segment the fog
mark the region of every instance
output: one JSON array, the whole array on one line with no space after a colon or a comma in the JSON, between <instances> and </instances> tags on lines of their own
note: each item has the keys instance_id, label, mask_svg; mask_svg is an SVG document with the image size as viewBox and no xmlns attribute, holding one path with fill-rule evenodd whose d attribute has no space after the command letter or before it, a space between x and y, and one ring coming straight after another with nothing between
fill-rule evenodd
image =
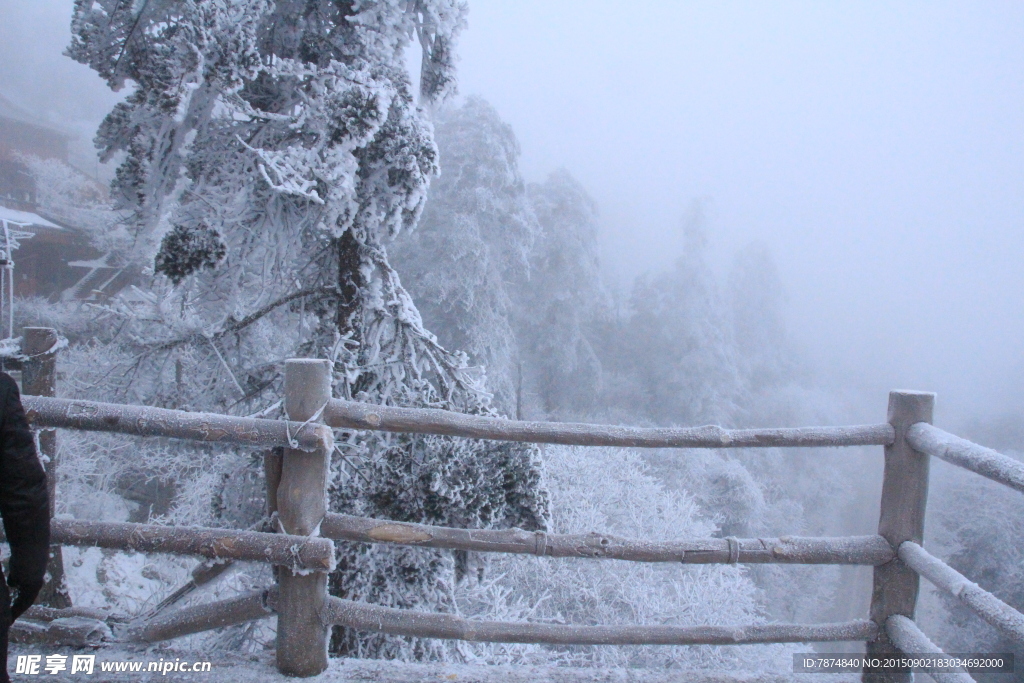
<instances>
[{"instance_id":1,"label":"fog","mask_svg":"<svg viewBox=\"0 0 1024 683\"><path fill-rule=\"evenodd\" d=\"M1024 194L1024 6L1018 3L742 3L500 2L475 0L461 48L461 91L484 95L511 122L522 144L525 174L535 178L562 164L581 179L601 205L603 263L623 278L668 264L681 250L680 218L692 197L710 197L712 241L724 266L735 247L755 239L770 245L786 285L792 329L830 383L850 389L866 419L881 417L888 388L913 388L940 392L937 420L951 422L978 412L1009 410L1023 398L1020 343L1024 325Z\"/></svg>"},{"instance_id":2,"label":"fog","mask_svg":"<svg viewBox=\"0 0 1024 683\"><path fill-rule=\"evenodd\" d=\"M524 175L538 180L562 165L579 178L600 204L602 263L610 278L624 284L640 272L665 267L682 250L681 215L695 197L709 205L711 241L721 269L736 248L754 240L769 245L786 286L791 327L823 381L844 390L865 419L879 418L888 388L918 388L940 392L939 419L953 424L985 412L1014 410L1024 395L1020 341L1024 326L1024 229L1024 52L1024 7L1017 3L680 3L562 2L473 0L460 47L460 91L485 97L511 123L522 145ZM99 173L88 144L95 126L116 99L91 70L60 55L69 37L70 0L1 1L0 6L0 90L23 106L79 134L73 155L79 168Z\"/></svg>"}]
</instances>

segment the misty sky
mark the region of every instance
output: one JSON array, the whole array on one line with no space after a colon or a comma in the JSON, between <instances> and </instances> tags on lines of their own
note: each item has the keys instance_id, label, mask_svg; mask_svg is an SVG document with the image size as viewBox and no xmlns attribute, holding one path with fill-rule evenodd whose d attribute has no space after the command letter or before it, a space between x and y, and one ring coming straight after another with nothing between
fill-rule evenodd
<instances>
[{"instance_id":1,"label":"misty sky","mask_svg":"<svg viewBox=\"0 0 1024 683\"><path fill-rule=\"evenodd\" d=\"M526 178L538 180L559 165L568 168L598 200L602 213L602 254L608 270L623 283L641 271L667 267L681 250L680 218L693 198L708 198L716 265L724 270L733 250L754 239L769 244L786 285L794 334L827 381L847 386L864 419L881 419L889 387L940 391L938 423L950 425L981 411L1020 412L1024 394L1024 266L1024 2L826 2L784 3L470 0L470 25L461 42L461 90L491 101L520 137ZM82 134L82 150L98 120L116 99L90 71L59 55L67 39L71 0L0 0L0 92Z\"/></svg>"}]
</instances>

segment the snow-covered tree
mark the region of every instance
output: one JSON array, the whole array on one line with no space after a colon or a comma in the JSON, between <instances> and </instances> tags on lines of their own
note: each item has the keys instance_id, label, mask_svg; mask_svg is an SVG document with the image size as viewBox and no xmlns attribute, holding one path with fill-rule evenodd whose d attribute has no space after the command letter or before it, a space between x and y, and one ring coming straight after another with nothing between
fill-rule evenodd
<instances>
[{"instance_id":1,"label":"snow-covered tree","mask_svg":"<svg viewBox=\"0 0 1024 683\"><path fill-rule=\"evenodd\" d=\"M608 298L602 285L597 254L597 205L584 188L566 169L552 172L543 183L531 183L528 187L530 202L541 228L530 257L530 278L518 296L516 325L528 388L539 400L545 414L565 419L593 413L599 404L602 370L595 347L594 323L607 310Z\"/></svg>"},{"instance_id":2,"label":"snow-covered tree","mask_svg":"<svg viewBox=\"0 0 1024 683\"><path fill-rule=\"evenodd\" d=\"M695 202L684 220L685 250L669 271L641 276L634 285L624 327L612 332L617 338L609 341L606 365L615 376L611 378L620 402L659 424L687 425L713 423L732 424L737 416L743 388L737 354L724 303L715 277L706 261L706 237L702 202Z\"/></svg>"},{"instance_id":3,"label":"snow-covered tree","mask_svg":"<svg viewBox=\"0 0 1024 683\"><path fill-rule=\"evenodd\" d=\"M131 215L132 258L145 276L131 294L118 299L103 312L120 327L118 360L129 367L121 398L165 405L243 412L265 408L270 390L280 388L280 360L295 355L326 357L334 362L336 396L374 402L437 407L482 414L492 412L481 374L470 371L464 354L445 350L427 330L387 256L387 243L416 225L439 160L426 110L417 106L405 66L405 49L417 38L423 50L420 97L424 104L441 101L454 90L454 43L467 11L460 0L150 0L141 4L109 0L76 0L70 55L95 69L114 89L130 84L132 91L106 118L96 138L104 159L123 154L112 189L118 208ZM513 524L530 528L542 527L547 504L540 488L534 447L470 442L441 437L352 434L340 439L330 502L335 509L394 519L468 527ZM456 562L441 552L346 546L330 587L344 597L431 609L451 609ZM444 657L443 645L338 632L334 649L345 654Z\"/></svg>"},{"instance_id":4,"label":"snow-covered tree","mask_svg":"<svg viewBox=\"0 0 1024 683\"><path fill-rule=\"evenodd\" d=\"M566 170L558 170L542 183L525 184L518 168L520 151L513 130L486 101L471 97L461 107L440 113L435 126L443 173L432 185L419 229L400 238L391 253L429 326L446 346L467 350L474 361L486 366L491 384L503 405L519 404L525 389L531 411L550 416L579 416L593 407L601 371L587 329L604 300L596 254L596 203Z\"/></svg>"},{"instance_id":5,"label":"snow-covered tree","mask_svg":"<svg viewBox=\"0 0 1024 683\"><path fill-rule=\"evenodd\" d=\"M482 616L497 610L508 618L554 623L694 625L756 623L764 619L758 604L758 589L744 566L693 566L610 561L561 560L509 554L495 559L488 577L459 596L465 612ZM552 498L552 532L582 534L598 529L627 538L681 539L712 535L717 530L688 492L670 486L644 462L644 454L636 450L574 448L557 446L546 449L546 473ZM686 670L740 671L781 670L788 665L791 646L725 647L662 647L522 646L508 645L490 658L520 663Z\"/></svg>"},{"instance_id":6,"label":"snow-covered tree","mask_svg":"<svg viewBox=\"0 0 1024 683\"><path fill-rule=\"evenodd\" d=\"M775 265L767 246L756 242L740 250L736 255L728 284L733 335L742 363L746 383L752 392L770 390L792 378L795 369L794 354L789 342L783 315L784 291Z\"/></svg>"},{"instance_id":7,"label":"snow-covered tree","mask_svg":"<svg viewBox=\"0 0 1024 683\"><path fill-rule=\"evenodd\" d=\"M492 387L503 405L511 405L518 357L514 326L521 291L531 277L531 249L539 229L527 198L526 187L518 168L520 147L511 128L486 101L471 96L461 107L440 112L435 122L435 136L440 154L441 177L432 183L424 213L417 231L399 238L391 254L429 327L446 347L466 350L473 362L486 366Z\"/></svg>"}]
</instances>

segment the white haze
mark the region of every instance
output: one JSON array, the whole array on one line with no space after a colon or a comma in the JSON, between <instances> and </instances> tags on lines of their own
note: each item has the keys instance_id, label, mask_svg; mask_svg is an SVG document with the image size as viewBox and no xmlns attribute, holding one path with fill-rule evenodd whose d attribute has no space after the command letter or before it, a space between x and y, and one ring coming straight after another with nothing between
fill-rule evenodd
<instances>
[{"instance_id":1,"label":"white haze","mask_svg":"<svg viewBox=\"0 0 1024 683\"><path fill-rule=\"evenodd\" d=\"M461 42L461 91L487 97L513 126L522 144L524 173L536 178L563 164L584 183L600 204L603 216L603 261L625 281L640 271L666 267L681 251L680 217L694 196L712 199L710 230L723 267L735 248L755 239L770 245L789 295L789 314L795 335L830 383L849 388L863 419L883 418L887 389L910 388L939 391L937 421L949 426L985 411L1020 410L1024 380L1021 349L1024 311L1024 4L1011 2L949 3L942 2L742 3L472 0L469 29Z\"/></svg>"},{"instance_id":2,"label":"white haze","mask_svg":"<svg viewBox=\"0 0 1024 683\"><path fill-rule=\"evenodd\" d=\"M789 294L788 312L795 336L829 385L845 388L863 420L881 419L888 388L918 388L940 392L938 423L953 426L984 412L1017 412L1024 395L1024 370L1020 350L1024 319L1024 51L1024 5L1017 3L711 3L501 0L471 0L470 26L460 42L461 91L486 97L513 126L522 144L524 173L534 180L563 165L581 180L602 207L604 266L624 287L636 273L666 267L682 250L681 215L694 197L710 199L710 230L719 268L726 268L733 250L755 239L770 246ZM92 72L60 55L69 38L70 0L0 0L0 92L79 134L75 165L96 172L87 144L98 121L116 99Z\"/></svg>"}]
</instances>

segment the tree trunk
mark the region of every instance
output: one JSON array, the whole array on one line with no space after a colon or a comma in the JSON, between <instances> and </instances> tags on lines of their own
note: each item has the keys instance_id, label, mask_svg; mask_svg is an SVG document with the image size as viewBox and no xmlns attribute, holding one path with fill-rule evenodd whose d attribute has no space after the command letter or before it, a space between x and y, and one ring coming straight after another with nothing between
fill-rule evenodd
<instances>
[{"instance_id":1,"label":"tree trunk","mask_svg":"<svg viewBox=\"0 0 1024 683\"><path fill-rule=\"evenodd\" d=\"M342 335L355 331L356 323L360 305L360 291L364 285L360 269L360 246L350 229L335 241L335 247L337 262L337 283L340 294L337 300L335 323L338 333Z\"/></svg>"}]
</instances>

